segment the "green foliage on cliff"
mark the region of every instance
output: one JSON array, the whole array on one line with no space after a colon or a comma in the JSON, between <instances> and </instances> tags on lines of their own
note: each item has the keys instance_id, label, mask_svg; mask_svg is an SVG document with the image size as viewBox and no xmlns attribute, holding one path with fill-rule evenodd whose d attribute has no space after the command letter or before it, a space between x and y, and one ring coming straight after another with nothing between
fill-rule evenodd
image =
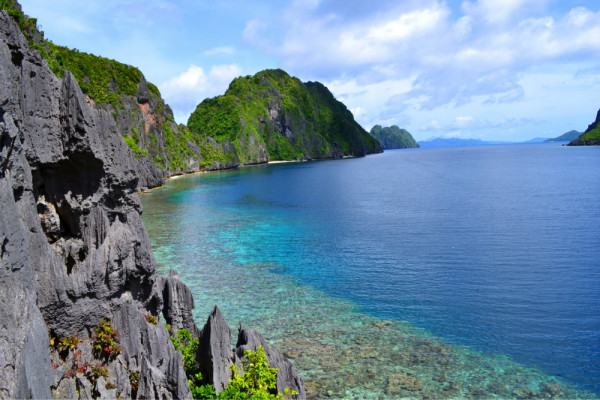
<instances>
[{"instance_id":1,"label":"green foliage on cliff","mask_svg":"<svg viewBox=\"0 0 600 400\"><path fill-rule=\"evenodd\" d=\"M134 154L135 157L138 158L141 156L145 156L149 153L147 149L140 149L135 138L134 138L130 136L127 136L123 138L130 149L131 149Z\"/></svg>"},{"instance_id":2,"label":"green foliage on cliff","mask_svg":"<svg viewBox=\"0 0 600 400\"><path fill-rule=\"evenodd\" d=\"M139 69L116 61L56 45L46 40L46 45L49 50L49 65L57 77L62 77L66 69L70 70L85 93L96 102L110 104L114 107L120 106L120 94L135 96L142 74Z\"/></svg>"},{"instance_id":3,"label":"green foliage on cliff","mask_svg":"<svg viewBox=\"0 0 600 400\"><path fill-rule=\"evenodd\" d=\"M589 125L587 130L576 139L569 143L570 146L593 145L600 145L600 111L599 109L596 119L593 123Z\"/></svg>"},{"instance_id":4,"label":"green foliage on cliff","mask_svg":"<svg viewBox=\"0 0 600 400\"><path fill-rule=\"evenodd\" d=\"M383 127L380 125L376 125L371 129L370 134L380 142L384 149L416 148L420 146L419 145L408 131L399 128L398 126L394 125L390 127Z\"/></svg>"},{"instance_id":5,"label":"green foliage on cliff","mask_svg":"<svg viewBox=\"0 0 600 400\"><path fill-rule=\"evenodd\" d=\"M364 131L355 121L350 111L341 103L321 84L309 82L305 84L281 70L264 70L253 76L240 77L233 80L224 95L203 101L190 116L188 123L190 130L220 140L228 139L236 145L240 161L244 163L310 158L325 158L340 157L344 155L363 155L381 150L379 144Z\"/></svg>"}]
</instances>

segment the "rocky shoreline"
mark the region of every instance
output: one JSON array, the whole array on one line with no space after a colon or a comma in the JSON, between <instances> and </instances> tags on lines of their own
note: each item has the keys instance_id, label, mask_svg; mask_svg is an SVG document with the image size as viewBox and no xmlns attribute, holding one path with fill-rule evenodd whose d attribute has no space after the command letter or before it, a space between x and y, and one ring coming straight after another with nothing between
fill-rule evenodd
<instances>
[{"instance_id":1,"label":"rocky shoreline","mask_svg":"<svg viewBox=\"0 0 600 400\"><path fill-rule=\"evenodd\" d=\"M0 398L190 398L191 394L182 363L182 356L172 345L168 331L160 321L160 314L175 329L186 328L200 338L199 357L211 383L222 387L230 365L238 360L244 349L267 345L257 332L240 328L236 349L231 348L229 328L216 306L202 330L197 328L191 316L193 300L185 284L173 273L168 277L159 277L146 232L140 218L141 207L137 193L141 186L154 186L141 181L140 166L123 140L113 116L90 101L70 72L66 71L62 79L57 78L37 51L33 50L15 22L5 11L0 11L0 73L3 83L0 89L0 330ZM287 359L265 347L271 365L279 368L278 390L287 387L298 391L297 399L306 397L302 380ZM101 332L112 341L102 348Z\"/></svg>"}]
</instances>

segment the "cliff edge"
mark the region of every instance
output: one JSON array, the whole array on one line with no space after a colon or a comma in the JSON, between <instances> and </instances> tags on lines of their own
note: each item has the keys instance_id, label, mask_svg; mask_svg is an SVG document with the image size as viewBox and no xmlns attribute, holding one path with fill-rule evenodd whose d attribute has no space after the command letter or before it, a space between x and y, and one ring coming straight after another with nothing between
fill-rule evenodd
<instances>
[{"instance_id":1,"label":"cliff edge","mask_svg":"<svg viewBox=\"0 0 600 400\"><path fill-rule=\"evenodd\" d=\"M165 279L158 277L148 238L140 218L141 207L137 193L139 182L138 164L122 138L113 116L84 94L72 73L66 69L62 79L56 77L38 51L33 50L14 19L4 10L0 10L0 143L0 366L0 398L187 398L191 395L180 352L175 350L164 325L156 322L161 312L167 320L179 317L189 325L190 301L164 301ZM182 282L172 293L182 293L187 289ZM229 361L214 359L213 363Z\"/></svg>"}]
</instances>

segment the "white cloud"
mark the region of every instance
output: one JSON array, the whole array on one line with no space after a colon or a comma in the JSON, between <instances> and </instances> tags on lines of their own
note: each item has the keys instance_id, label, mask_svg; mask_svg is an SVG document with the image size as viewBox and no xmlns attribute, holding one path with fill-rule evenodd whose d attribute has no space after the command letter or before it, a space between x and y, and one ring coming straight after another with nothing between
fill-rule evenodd
<instances>
[{"instance_id":1,"label":"white cloud","mask_svg":"<svg viewBox=\"0 0 600 400\"><path fill-rule=\"evenodd\" d=\"M245 35L250 44L279 43L270 47L271 55L279 56L284 67L293 74L323 81L352 110L365 110L355 115L358 122L367 127L376 124L400 124L417 123L422 127L427 126L436 110L442 110L447 117L440 127L455 132L462 129L492 130L498 128L514 114L519 114L518 105L528 100L528 94L522 84L523 78L535 67L567 64L572 62L587 63L600 59L600 13L581 7L549 15L549 0L488 0L464 1L461 10L453 13L445 1L434 1L390 3L390 8L347 18L342 14L329 12L319 13L319 7L288 8L278 26L271 21L253 20L246 26L253 35ZM457 110L467 106L485 113L493 106L508 113L484 120L470 121L462 119ZM558 94L546 101L561 101ZM496 129L506 135L508 130Z\"/></svg>"},{"instance_id":2,"label":"white cloud","mask_svg":"<svg viewBox=\"0 0 600 400\"><path fill-rule=\"evenodd\" d=\"M226 56L234 55L236 51L234 47L230 46L219 46L221 47L217 47L204 51L202 54L205 56L211 56L228 55Z\"/></svg>"},{"instance_id":3,"label":"white cloud","mask_svg":"<svg viewBox=\"0 0 600 400\"><path fill-rule=\"evenodd\" d=\"M366 113L366 110L361 107L357 107L350 109L356 121L356 119L357 119Z\"/></svg>"},{"instance_id":4,"label":"white cloud","mask_svg":"<svg viewBox=\"0 0 600 400\"><path fill-rule=\"evenodd\" d=\"M190 65L188 70L164 82L160 87L160 91L165 99L171 106L178 122L186 124L188 116L202 100L209 97L213 97L224 93L231 81L242 74L241 68L236 64L220 65L213 66L207 75L203 68L195 65Z\"/></svg>"},{"instance_id":5,"label":"white cloud","mask_svg":"<svg viewBox=\"0 0 600 400\"><path fill-rule=\"evenodd\" d=\"M463 1L462 8L466 14L484 21L488 24L503 24L517 18L543 10L548 0L479 0L475 2Z\"/></svg>"}]
</instances>

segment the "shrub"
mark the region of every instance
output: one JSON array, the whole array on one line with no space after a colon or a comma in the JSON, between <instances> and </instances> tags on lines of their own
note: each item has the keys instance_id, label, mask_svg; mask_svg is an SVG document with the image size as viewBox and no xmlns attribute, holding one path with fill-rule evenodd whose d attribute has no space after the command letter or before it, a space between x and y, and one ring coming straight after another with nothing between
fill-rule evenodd
<instances>
[{"instance_id":1,"label":"shrub","mask_svg":"<svg viewBox=\"0 0 600 400\"><path fill-rule=\"evenodd\" d=\"M248 350L244 353L244 358L241 362L243 366L240 368L235 365L231 365L232 378L224 390L219 395L219 399L228 399L232 398L239 399L283 399L297 394L297 392L286 388L283 393L277 393L276 388L277 369L270 367L262 346L259 346L255 352Z\"/></svg>"},{"instance_id":2,"label":"shrub","mask_svg":"<svg viewBox=\"0 0 600 400\"><path fill-rule=\"evenodd\" d=\"M95 330L95 336L92 348L95 356L98 357L104 357L108 359L114 358L120 353L121 349L118 340L118 331L112 327L110 321L106 320L102 320Z\"/></svg>"},{"instance_id":3,"label":"shrub","mask_svg":"<svg viewBox=\"0 0 600 400\"><path fill-rule=\"evenodd\" d=\"M147 322L155 326L157 326L158 322L158 318L153 315L149 314L144 314L144 316Z\"/></svg>"}]
</instances>

